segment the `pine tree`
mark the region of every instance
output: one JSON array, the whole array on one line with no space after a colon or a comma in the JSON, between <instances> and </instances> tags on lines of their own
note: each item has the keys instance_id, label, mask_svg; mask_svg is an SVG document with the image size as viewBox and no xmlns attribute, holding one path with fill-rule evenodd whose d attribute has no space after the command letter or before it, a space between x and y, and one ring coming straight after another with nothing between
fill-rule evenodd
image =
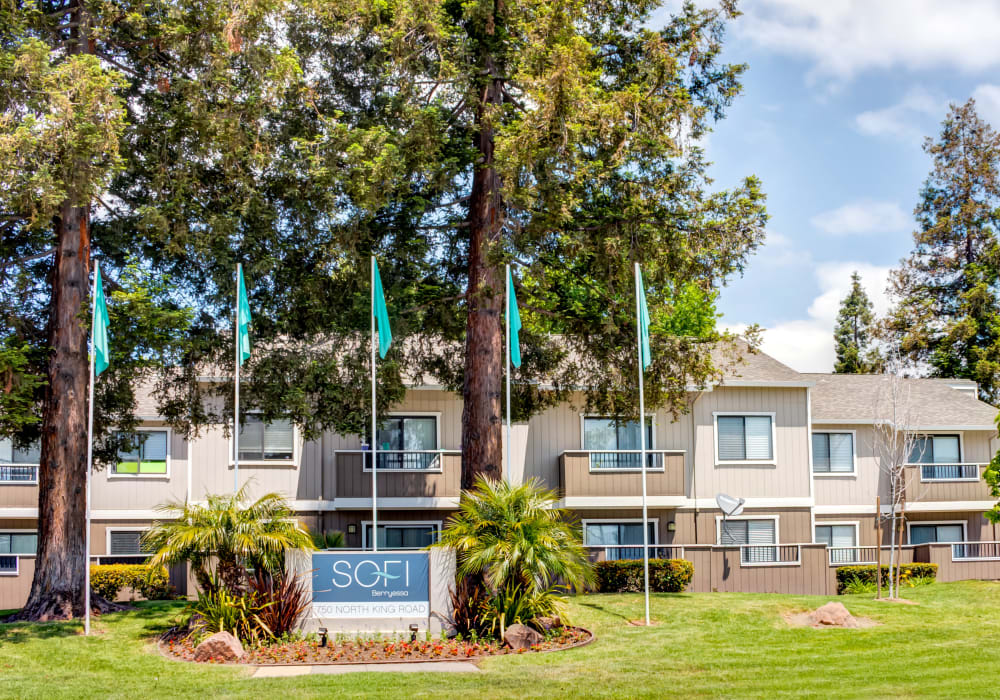
<instances>
[{"instance_id":1,"label":"pine tree","mask_svg":"<svg viewBox=\"0 0 1000 700\"><path fill-rule=\"evenodd\" d=\"M873 305L861 283L860 275L856 270L851 277L851 288L848 294L841 302L834 334L836 349L835 373L848 374L863 374L877 372L882 364L878 350L874 345L874 320Z\"/></svg>"},{"instance_id":2,"label":"pine tree","mask_svg":"<svg viewBox=\"0 0 1000 700\"><path fill-rule=\"evenodd\" d=\"M926 139L924 149L933 159L933 169L924 184L915 214L920 228L913 234L915 246L912 253L892 275L891 286L895 302L889 326L909 362L927 366L933 376L971 379L978 382L982 399L995 403L1000 397L1000 307L997 293L1000 276L1000 252L997 247L1000 212L1000 135L978 116L973 99L962 105L951 105L938 140Z\"/></svg>"}]
</instances>

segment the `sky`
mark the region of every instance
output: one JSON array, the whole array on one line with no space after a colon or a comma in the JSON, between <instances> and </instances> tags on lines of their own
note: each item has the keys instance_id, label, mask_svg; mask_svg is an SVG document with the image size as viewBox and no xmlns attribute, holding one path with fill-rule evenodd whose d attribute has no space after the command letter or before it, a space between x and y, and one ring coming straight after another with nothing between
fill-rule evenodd
<instances>
[{"instance_id":1,"label":"sky","mask_svg":"<svg viewBox=\"0 0 1000 700\"><path fill-rule=\"evenodd\" d=\"M740 6L744 14L729 26L723 61L749 64L742 94L704 142L715 188L730 188L752 173L762 179L770 217L765 245L753 256L743 277L731 280L720 296L721 325L736 331L756 322L764 329L762 350L799 371L831 372L834 359L833 330L839 303L849 289L851 271L857 270L878 314L888 309L887 274L912 249L913 210L932 163L921 147L925 136L937 136L949 105L975 96L980 117L1000 127L1000 0L744 0Z\"/></svg>"}]
</instances>

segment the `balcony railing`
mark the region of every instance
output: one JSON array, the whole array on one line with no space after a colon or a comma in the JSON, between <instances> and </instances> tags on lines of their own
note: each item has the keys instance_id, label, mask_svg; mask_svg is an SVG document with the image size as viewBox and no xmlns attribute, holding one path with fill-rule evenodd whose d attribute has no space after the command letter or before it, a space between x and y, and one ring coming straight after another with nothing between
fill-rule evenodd
<instances>
[{"instance_id":1,"label":"balcony railing","mask_svg":"<svg viewBox=\"0 0 1000 700\"><path fill-rule=\"evenodd\" d=\"M951 545L952 555L952 561L1000 561L1000 542L992 541L978 542L954 543Z\"/></svg>"},{"instance_id":2,"label":"balcony railing","mask_svg":"<svg viewBox=\"0 0 1000 700\"><path fill-rule=\"evenodd\" d=\"M143 564L152 556L152 553L142 553L138 554L119 554L91 555L91 563L99 565Z\"/></svg>"},{"instance_id":3,"label":"balcony railing","mask_svg":"<svg viewBox=\"0 0 1000 700\"><path fill-rule=\"evenodd\" d=\"M19 555L0 555L0 575L15 576L19 573Z\"/></svg>"},{"instance_id":4,"label":"balcony railing","mask_svg":"<svg viewBox=\"0 0 1000 700\"><path fill-rule=\"evenodd\" d=\"M38 480L38 465L0 465L0 483L36 484Z\"/></svg>"},{"instance_id":5,"label":"balcony railing","mask_svg":"<svg viewBox=\"0 0 1000 700\"><path fill-rule=\"evenodd\" d=\"M642 470L642 455L640 450L615 450L613 451L589 451L590 471ZM664 457L663 452L646 450L646 471L662 471L664 467Z\"/></svg>"},{"instance_id":6,"label":"balcony railing","mask_svg":"<svg viewBox=\"0 0 1000 700\"><path fill-rule=\"evenodd\" d=\"M877 549L875 546L852 546L848 547L828 547L829 564L834 567L847 565L866 564L872 564L876 563Z\"/></svg>"},{"instance_id":7,"label":"balcony railing","mask_svg":"<svg viewBox=\"0 0 1000 700\"><path fill-rule=\"evenodd\" d=\"M440 472L442 468L441 458L443 451L439 450L377 450L377 457L378 471L421 471ZM364 471L371 471L372 456L371 452L364 452Z\"/></svg>"},{"instance_id":8,"label":"balcony railing","mask_svg":"<svg viewBox=\"0 0 1000 700\"><path fill-rule=\"evenodd\" d=\"M922 482L935 481L979 481L979 464L962 463L964 464L923 464L914 466L920 466Z\"/></svg>"},{"instance_id":9,"label":"balcony railing","mask_svg":"<svg viewBox=\"0 0 1000 700\"><path fill-rule=\"evenodd\" d=\"M741 566L799 566L801 562L799 545L740 545Z\"/></svg>"},{"instance_id":10,"label":"balcony railing","mask_svg":"<svg viewBox=\"0 0 1000 700\"><path fill-rule=\"evenodd\" d=\"M643 545L587 545L588 557L592 562L603 561L628 560L641 560L643 556ZM682 546L648 545L649 559L683 559L685 554Z\"/></svg>"}]
</instances>

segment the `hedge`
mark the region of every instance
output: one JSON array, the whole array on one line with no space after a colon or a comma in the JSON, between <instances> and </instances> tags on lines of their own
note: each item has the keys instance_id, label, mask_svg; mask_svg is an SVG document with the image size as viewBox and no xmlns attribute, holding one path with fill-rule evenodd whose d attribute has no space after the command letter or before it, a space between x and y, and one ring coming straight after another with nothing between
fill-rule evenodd
<instances>
[{"instance_id":1,"label":"hedge","mask_svg":"<svg viewBox=\"0 0 1000 700\"><path fill-rule=\"evenodd\" d=\"M639 592L643 590L644 581L642 560L614 560L595 563L596 587L597 592L606 593ZM690 584L694 573L693 564L687 560L677 559L649 559L650 589L657 592L681 592Z\"/></svg>"},{"instance_id":2,"label":"hedge","mask_svg":"<svg viewBox=\"0 0 1000 700\"><path fill-rule=\"evenodd\" d=\"M876 583L876 565L851 565L836 568L837 589L838 594L842 593L847 583L855 578L863 582ZM931 563L914 563L910 564L901 564L900 569L900 578L904 580L913 577L923 577L936 578L938 565ZM881 568L881 577L883 585L887 585L889 578L889 566L884 564Z\"/></svg>"},{"instance_id":3,"label":"hedge","mask_svg":"<svg viewBox=\"0 0 1000 700\"><path fill-rule=\"evenodd\" d=\"M144 564L114 564L112 565L91 565L91 585L94 592L108 600L114 600L123 588L130 587L148 600L164 599L170 597L171 591L166 567L154 567Z\"/></svg>"}]
</instances>

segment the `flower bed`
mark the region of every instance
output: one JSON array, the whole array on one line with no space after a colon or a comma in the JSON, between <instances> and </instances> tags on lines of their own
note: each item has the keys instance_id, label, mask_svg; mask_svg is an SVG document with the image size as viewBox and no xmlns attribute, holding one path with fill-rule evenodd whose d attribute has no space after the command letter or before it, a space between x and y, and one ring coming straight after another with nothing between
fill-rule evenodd
<instances>
[{"instance_id":1,"label":"flower bed","mask_svg":"<svg viewBox=\"0 0 1000 700\"><path fill-rule=\"evenodd\" d=\"M564 627L549 634L542 643L523 650L514 650L495 640L462 641L441 639L411 641L399 639L379 639L362 637L353 639L330 639L325 648L314 638L293 641L250 649L238 663L254 665L292 665L374 663L386 662L475 660L490 656L556 651L584 645L593 640L592 633L582 628ZM164 639L160 645L164 653L180 660L193 661L195 645L191 639Z\"/></svg>"}]
</instances>

